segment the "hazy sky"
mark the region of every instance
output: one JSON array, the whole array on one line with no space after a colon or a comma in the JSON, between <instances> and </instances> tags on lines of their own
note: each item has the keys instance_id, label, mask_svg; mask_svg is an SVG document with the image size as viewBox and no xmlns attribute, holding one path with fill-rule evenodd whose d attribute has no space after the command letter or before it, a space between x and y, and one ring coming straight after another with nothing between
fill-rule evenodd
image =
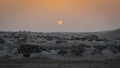
<instances>
[{"instance_id":1,"label":"hazy sky","mask_svg":"<svg viewBox=\"0 0 120 68\"><path fill-rule=\"evenodd\" d=\"M88 32L108 30L115 29L120 27L120 0L0 0L0 32L1 30L10 31L24 31L45 32L56 32L60 31L65 32ZM63 21L63 23L62 25L58 25L57 23L59 20Z\"/></svg>"}]
</instances>

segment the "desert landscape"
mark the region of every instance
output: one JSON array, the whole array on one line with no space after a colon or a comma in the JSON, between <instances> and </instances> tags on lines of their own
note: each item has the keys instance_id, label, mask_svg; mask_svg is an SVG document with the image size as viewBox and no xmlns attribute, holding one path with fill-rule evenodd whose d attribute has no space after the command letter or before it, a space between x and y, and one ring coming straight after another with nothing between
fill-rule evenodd
<instances>
[{"instance_id":1,"label":"desert landscape","mask_svg":"<svg viewBox=\"0 0 120 68\"><path fill-rule=\"evenodd\" d=\"M3 68L119 68L120 66L120 29L116 29L116 30L107 31L95 32L78 33L68 32L53 32L49 33L35 32L28 32L24 31L14 32L9 32L1 31L0 34L0 67Z\"/></svg>"},{"instance_id":2,"label":"desert landscape","mask_svg":"<svg viewBox=\"0 0 120 68\"><path fill-rule=\"evenodd\" d=\"M0 68L120 68L120 0L0 0Z\"/></svg>"}]
</instances>

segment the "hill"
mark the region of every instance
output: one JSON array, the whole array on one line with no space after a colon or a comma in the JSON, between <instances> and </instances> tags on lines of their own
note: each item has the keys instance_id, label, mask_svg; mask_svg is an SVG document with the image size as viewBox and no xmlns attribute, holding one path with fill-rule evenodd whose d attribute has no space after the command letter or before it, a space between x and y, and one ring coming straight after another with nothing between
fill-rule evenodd
<instances>
[{"instance_id":1,"label":"hill","mask_svg":"<svg viewBox=\"0 0 120 68\"><path fill-rule=\"evenodd\" d=\"M116 38L120 37L120 28L118 29L117 29L109 31L104 32L99 35L100 38L104 38L112 40L112 39L116 39Z\"/></svg>"}]
</instances>

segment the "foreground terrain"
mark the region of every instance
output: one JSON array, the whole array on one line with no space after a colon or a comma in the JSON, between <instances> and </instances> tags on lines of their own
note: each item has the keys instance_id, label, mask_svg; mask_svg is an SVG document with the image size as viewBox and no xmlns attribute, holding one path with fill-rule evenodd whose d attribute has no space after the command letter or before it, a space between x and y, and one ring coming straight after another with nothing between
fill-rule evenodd
<instances>
[{"instance_id":1,"label":"foreground terrain","mask_svg":"<svg viewBox=\"0 0 120 68\"><path fill-rule=\"evenodd\" d=\"M16 59L5 59L1 58L0 61L0 68L120 68L120 61L119 60L115 60L101 61L64 61L50 60L43 59L37 58L30 58Z\"/></svg>"},{"instance_id":2,"label":"foreground terrain","mask_svg":"<svg viewBox=\"0 0 120 68\"><path fill-rule=\"evenodd\" d=\"M100 32L82 33L61 32L51 33L45 33L39 32L41 33L35 32L27 32L23 31L17 32L7 32L1 31L0 34L0 68L120 68L120 29L115 30Z\"/></svg>"}]
</instances>

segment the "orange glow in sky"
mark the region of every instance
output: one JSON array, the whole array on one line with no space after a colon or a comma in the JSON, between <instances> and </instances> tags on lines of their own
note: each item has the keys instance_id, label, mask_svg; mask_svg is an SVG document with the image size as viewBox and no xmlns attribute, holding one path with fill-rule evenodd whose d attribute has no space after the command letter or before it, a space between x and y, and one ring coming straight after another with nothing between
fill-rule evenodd
<instances>
[{"instance_id":1,"label":"orange glow in sky","mask_svg":"<svg viewBox=\"0 0 120 68\"><path fill-rule=\"evenodd\" d=\"M61 25L63 26L60 26L61 30L59 31L67 32L90 32L108 30L118 28L120 27L120 0L0 0L0 30L17 31L29 31L48 32L56 32L60 30L58 30L58 26Z\"/></svg>"}]
</instances>

